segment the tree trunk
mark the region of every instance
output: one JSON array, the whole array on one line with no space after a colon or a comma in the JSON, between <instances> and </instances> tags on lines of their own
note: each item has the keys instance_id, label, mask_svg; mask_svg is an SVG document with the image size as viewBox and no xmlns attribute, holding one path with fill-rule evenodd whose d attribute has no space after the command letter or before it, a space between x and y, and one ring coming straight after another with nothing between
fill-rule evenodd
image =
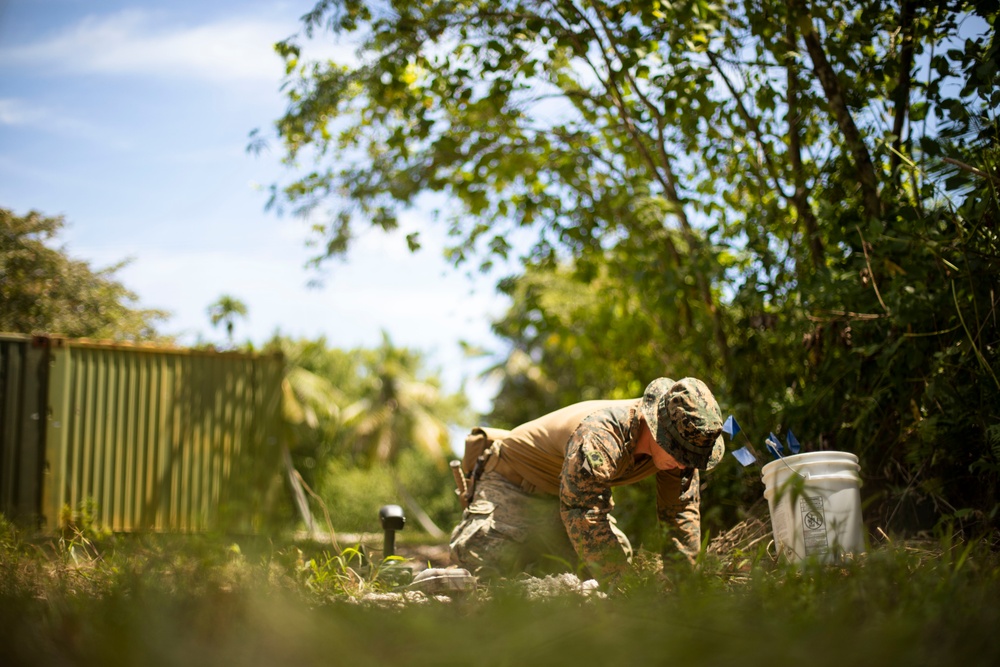
<instances>
[{"instance_id":1,"label":"tree trunk","mask_svg":"<svg viewBox=\"0 0 1000 667\"><path fill-rule=\"evenodd\" d=\"M853 158L862 192L863 209L868 217L877 219L881 217L881 203L878 192L878 182L870 154L846 105L841 87L835 71L827 59L819 36L813 27L812 20L803 0L791 0L791 5L798 13L797 17L790 17L790 21L797 18L807 49L813 64L813 69L822 86L832 113Z\"/></svg>"},{"instance_id":2,"label":"tree trunk","mask_svg":"<svg viewBox=\"0 0 1000 667\"><path fill-rule=\"evenodd\" d=\"M893 151L890 157L891 172L894 178L901 161L902 141L903 129L908 112L911 81L911 73L914 56L914 35L915 3L911 0L903 0L900 18L900 25L902 40L899 80L891 94L894 107L893 136Z\"/></svg>"},{"instance_id":3,"label":"tree trunk","mask_svg":"<svg viewBox=\"0 0 1000 667\"><path fill-rule=\"evenodd\" d=\"M303 521L310 536L312 536L315 530L315 521L311 513L307 499L298 474L294 467L288 446L282 444L282 458L293 494L295 502Z\"/></svg>"},{"instance_id":4,"label":"tree trunk","mask_svg":"<svg viewBox=\"0 0 1000 667\"><path fill-rule=\"evenodd\" d=\"M814 266L818 269L824 265L824 248L819 232L819 226L808 200L808 194L802 169L801 150L801 142L797 118L799 113L798 96L798 79L792 54L795 50L796 34L794 23L789 20L786 27L786 36L789 52L786 56L789 157L794 185L793 203L804 225L807 240Z\"/></svg>"},{"instance_id":5,"label":"tree trunk","mask_svg":"<svg viewBox=\"0 0 1000 667\"><path fill-rule=\"evenodd\" d=\"M717 305L708 278L700 271L696 271L695 276L697 285L700 295L712 318L714 339L721 359L724 374L727 379L731 379L731 366L729 346L723 323L722 312ZM665 176L664 182L668 185L666 192L667 198L676 208L676 214L681 224L682 230L691 249L696 257L702 250L702 242L695 233L686 215L682 202L674 185L676 181L669 160L665 160L662 166Z\"/></svg>"}]
</instances>

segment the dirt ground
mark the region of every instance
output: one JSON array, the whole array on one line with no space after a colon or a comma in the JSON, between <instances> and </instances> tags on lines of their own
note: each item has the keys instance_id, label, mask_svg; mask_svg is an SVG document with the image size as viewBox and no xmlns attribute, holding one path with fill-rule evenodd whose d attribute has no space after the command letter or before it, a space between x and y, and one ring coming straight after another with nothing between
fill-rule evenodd
<instances>
[{"instance_id":1,"label":"dirt ground","mask_svg":"<svg viewBox=\"0 0 1000 667\"><path fill-rule=\"evenodd\" d=\"M438 568L447 567L452 564L450 557L448 544L428 544L426 545L397 545L397 553L408 561L413 563L414 569L422 569L427 567Z\"/></svg>"},{"instance_id":2,"label":"dirt ground","mask_svg":"<svg viewBox=\"0 0 1000 667\"><path fill-rule=\"evenodd\" d=\"M762 507L755 507L747 518L729 530L714 537L706 549L709 553L721 557L737 549L748 551L760 543L770 539L770 526L766 520L766 505ZM452 565L448 543L408 543L401 534L396 541L396 554L404 558L407 564L415 573L427 568L444 568ZM360 545L376 554L383 550L383 535L378 533L348 534L344 533L335 535L336 545L341 548L352 547ZM321 533L310 535L302 533L295 537L301 540L308 540L328 544L333 542L329 534Z\"/></svg>"}]
</instances>

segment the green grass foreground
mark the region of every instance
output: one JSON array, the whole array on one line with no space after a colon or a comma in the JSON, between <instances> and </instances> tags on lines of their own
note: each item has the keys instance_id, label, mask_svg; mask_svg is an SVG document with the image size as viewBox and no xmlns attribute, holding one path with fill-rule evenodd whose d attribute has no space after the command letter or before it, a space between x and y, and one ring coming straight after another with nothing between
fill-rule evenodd
<instances>
[{"instance_id":1,"label":"green grass foreground","mask_svg":"<svg viewBox=\"0 0 1000 667\"><path fill-rule=\"evenodd\" d=\"M618 591L605 598L572 594L530 601L517 586L493 584L461 598L388 605L358 603L366 593L392 590L391 568L366 568L353 548L335 555L315 545L277 545L259 538L239 541L193 536L145 536L28 540L0 520L0 665L243 665L625 665L832 665L1000 665L1000 558L995 546L983 541L881 547L842 567L810 566L799 568L774 563L763 553L727 562L704 562L696 572L684 567L664 574L643 567Z\"/></svg>"}]
</instances>

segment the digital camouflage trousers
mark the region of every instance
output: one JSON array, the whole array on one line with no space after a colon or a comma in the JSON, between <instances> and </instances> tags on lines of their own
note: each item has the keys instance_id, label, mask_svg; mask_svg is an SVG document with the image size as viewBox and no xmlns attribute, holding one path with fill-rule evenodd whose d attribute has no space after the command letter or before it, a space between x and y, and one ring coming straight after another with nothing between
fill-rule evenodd
<instances>
[{"instance_id":1,"label":"digital camouflage trousers","mask_svg":"<svg viewBox=\"0 0 1000 667\"><path fill-rule=\"evenodd\" d=\"M566 571L577 573L579 560L561 519L559 499L551 496L527 493L496 472L486 472L477 484L475 495L451 535L450 546L452 562L481 576L501 575L508 576L522 571L536 576ZM632 551L627 538L614 524L612 517L612 527L628 557Z\"/></svg>"}]
</instances>

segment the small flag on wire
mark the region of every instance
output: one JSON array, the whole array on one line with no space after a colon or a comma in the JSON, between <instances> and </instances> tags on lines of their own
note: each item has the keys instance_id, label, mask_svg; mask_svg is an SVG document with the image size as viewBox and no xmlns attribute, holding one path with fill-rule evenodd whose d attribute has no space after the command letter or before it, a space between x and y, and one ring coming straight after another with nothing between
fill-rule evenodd
<instances>
[{"instance_id":1,"label":"small flag on wire","mask_svg":"<svg viewBox=\"0 0 1000 667\"><path fill-rule=\"evenodd\" d=\"M765 442L767 450L771 452L776 458L781 458L781 452L783 447L778 438L772 431Z\"/></svg>"},{"instance_id":2,"label":"small flag on wire","mask_svg":"<svg viewBox=\"0 0 1000 667\"><path fill-rule=\"evenodd\" d=\"M801 446L799 442L790 428L789 428L786 440L788 447L792 454L797 454L800 452Z\"/></svg>"},{"instance_id":3,"label":"small flag on wire","mask_svg":"<svg viewBox=\"0 0 1000 667\"><path fill-rule=\"evenodd\" d=\"M745 446L737 450L731 451L734 456L740 463L744 467L751 465L756 461L754 454Z\"/></svg>"},{"instance_id":4,"label":"small flag on wire","mask_svg":"<svg viewBox=\"0 0 1000 667\"><path fill-rule=\"evenodd\" d=\"M723 425L722 430L725 433L732 439L741 431L741 428L736 420L734 416L730 415Z\"/></svg>"}]
</instances>

